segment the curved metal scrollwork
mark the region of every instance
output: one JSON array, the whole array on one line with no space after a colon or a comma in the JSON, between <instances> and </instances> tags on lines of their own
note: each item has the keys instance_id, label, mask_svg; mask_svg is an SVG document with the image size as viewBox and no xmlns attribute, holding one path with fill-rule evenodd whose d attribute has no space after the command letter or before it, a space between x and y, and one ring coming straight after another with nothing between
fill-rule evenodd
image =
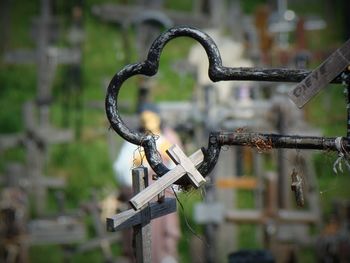
<instances>
[{"instance_id":1,"label":"curved metal scrollwork","mask_svg":"<svg viewBox=\"0 0 350 263\"><path fill-rule=\"evenodd\" d=\"M150 165L157 175L162 176L170 170L162 163L161 158L157 152L155 140L152 135L144 134L129 129L123 121L118 110L118 95L123 83L132 76L139 75L152 76L156 74L158 70L161 53L166 44L171 40L178 37L184 36L192 38L199 42L205 50L209 61L208 76L214 82L220 81L241 80L266 81L277 82L300 82L312 72L307 70L291 69L270 69L248 68L231 68L223 66L219 51L213 40L205 33L195 28L189 27L175 27L161 34L153 43L150 49L146 60L142 62L125 66L124 68L114 75L108 87L105 103L106 113L112 128L123 138L129 142L143 147L145 151L146 157ZM204 177L212 170L216 163L220 153L220 149L222 145L245 145L254 147L254 142L257 137L269 144L273 148L287 148L310 149L339 150L335 142L335 138L303 137L277 135L271 134L254 134L256 133L243 134L214 132L209 135L209 142L207 148L202 148L204 155L204 161L197 169ZM348 151L349 147L349 142L348 138L342 138L342 147ZM185 177L175 183L185 185L189 183ZM336 83L340 83L344 80L340 75L331 82Z\"/></svg>"}]
</instances>

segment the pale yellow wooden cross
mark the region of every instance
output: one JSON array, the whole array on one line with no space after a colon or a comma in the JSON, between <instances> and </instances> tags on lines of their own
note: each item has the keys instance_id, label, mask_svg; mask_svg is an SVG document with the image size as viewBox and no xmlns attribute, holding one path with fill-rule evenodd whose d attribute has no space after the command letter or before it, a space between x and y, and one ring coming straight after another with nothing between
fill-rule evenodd
<instances>
[{"instance_id":1,"label":"pale yellow wooden cross","mask_svg":"<svg viewBox=\"0 0 350 263\"><path fill-rule=\"evenodd\" d=\"M133 197L130 201L131 206L136 210L140 209L149 202L155 197L182 177L187 174L194 187L198 188L207 181L202 176L195 167L203 162L204 156L201 150L197 151L189 157L186 156L178 145L174 145L169 149L168 148L167 153L172 160L178 165L156 181Z\"/></svg>"}]
</instances>

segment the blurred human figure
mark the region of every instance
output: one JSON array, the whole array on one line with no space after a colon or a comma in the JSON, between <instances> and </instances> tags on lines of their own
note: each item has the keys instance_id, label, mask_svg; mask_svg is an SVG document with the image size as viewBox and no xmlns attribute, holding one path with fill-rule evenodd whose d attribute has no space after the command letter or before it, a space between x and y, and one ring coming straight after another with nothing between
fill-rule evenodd
<instances>
[{"instance_id":1,"label":"blurred human figure","mask_svg":"<svg viewBox=\"0 0 350 263\"><path fill-rule=\"evenodd\" d=\"M159 263L168 263L177 262L177 246L180 235L180 227L177 213L174 213L155 219L151 221L152 253L152 262ZM121 192L119 199L125 202L130 200L132 196L132 183L131 168L143 165L149 167L146 160L143 151L139 151L137 146L126 141L122 146L118 157L113 166L116 175L116 179L120 187ZM144 104L140 109L140 130L141 132L154 134L157 138L156 142L157 148L162 157L164 164L170 167L174 165L165 152L171 145L175 143L179 144L180 142L175 132L168 128L166 129L166 133L169 137L168 139L163 132L161 120L156 106L151 104ZM132 246L132 235L130 231L124 234L123 250L123 254L129 258L131 262L134 262L134 258ZM174 194L172 189L166 189L165 196L173 196ZM152 176L152 172L149 168L149 185L153 181Z\"/></svg>"}]
</instances>

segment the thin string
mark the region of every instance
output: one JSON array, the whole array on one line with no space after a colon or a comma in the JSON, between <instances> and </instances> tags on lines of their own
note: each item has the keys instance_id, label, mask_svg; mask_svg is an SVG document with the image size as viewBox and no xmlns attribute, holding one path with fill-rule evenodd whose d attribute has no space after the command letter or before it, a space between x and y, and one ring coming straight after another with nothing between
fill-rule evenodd
<instances>
[{"instance_id":1,"label":"thin string","mask_svg":"<svg viewBox=\"0 0 350 263\"><path fill-rule=\"evenodd\" d=\"M338 174L338 170L342 173L343 173L342 164L342 162L344 162L350 172L349 156L349 154L346 150L342 143L342 137L337 137L335 140L335 145L337 149L338 153L338 157L334 163L333 166L333 172L334 170L335 174Z\"/></svg>"},{"instance_id":2,"label":"thin string","mask_svg":"<svg viewBox=\"0 0 350 263\"><path fill-rule=\"evenodd\" d=\"M139 167L144 167L143 162L143 161L145 157L144 151L142 147L140 146L138 146L133 152L133 162L131 170L132 169ZM137 163L138 159L137 156L137 152L140 158L140 163Z\"/></svg>"},{"instance_id":3,"label":"thin string","mask_svg":"<svg viewBox=\"0 0 350 263\"><path fill-rule=\"evenodd\" d=\"M208 248L210 247L208 243L207 243L205 239L204 239L195 232L188 221L187 217L185 213L185 209L176 192L173 187L170 188L173 190L174 194L175 197L180 206L182 214L183 214L185 221L185 223L187 227L193 235L197 238Z\"/></svg>"},{"instance_id":4,"label":"thin string","mask_svg":"<svg viewBox=\"0 0 350 263\"><path fill-rule=\"evenodd\" d=\"M326 194L329 192L332 192L338 189L339 189L339 182L338 177L335 177L335 179L333 179L325 186L320 185L319 188L320 199L325 198L326 198ZM325 160L326 164L330 166L334 163L334 158L336 153L331 151L323 151L326 153L322 155Z\"/></svg>"}]
</instances>

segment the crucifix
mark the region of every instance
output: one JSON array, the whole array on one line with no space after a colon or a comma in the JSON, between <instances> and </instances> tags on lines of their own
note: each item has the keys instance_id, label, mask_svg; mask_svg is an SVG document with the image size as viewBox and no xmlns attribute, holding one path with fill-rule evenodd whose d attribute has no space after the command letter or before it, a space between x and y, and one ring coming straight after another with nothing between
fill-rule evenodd
<instances>
[{"instance_id":1,"label":"crucifix","mask_svg":"<svg viewBox=\"0 0 350 263\"><path fill-rule=\"evenodd\" d=\"M161 199L155 202L151 202L144 204L137 212L133 209L128 210L115 215L107 219L107 231L118 231L132 227L134 232L133 236L135 247L135 252L136 262L139 263L143 262L148 263L152 263L151 254L151 229L150 220L172 213L176 211L176 200L173 198L164 198L166 199ZM132 170L133 189L136 195L137 194L148 186L148 173L146 167L139 167Z\"/></svg>"},{"instance_id":2,"label":"crucifix","mask_svg":"<svg viewBox=\"0 0 350 263\"><path fill-rule=\"evenodd\" d=\"M199 172L197 171L195 166L200 164L203 160L203 154L200 149L188 158L177 145L173 145L172 147L167 150L167 155L178 165L168 173L166 177L159 178L156 182L145 189L140 193L134 196L130 201L131 206L136 210L140 209L142 207L156 196L166 189L183 176L187 174L187 176L195 188L199 187L206 182L205 180Z\"/></svg>"},{"instance_id":3,"label":"crucifix","mask_svg":"<svg viewBox=\"0 0 350 263\"><path fill-rule=\"evenodd\" d=\"M19 146L24 146L26 153L26 163L24 166L20 165L15 165L9 166L7 172L9 179L7 183L17 185L25 188L28 193L34 197L34 205L36 213L39 215L43 214L45 206L46 197L48 188L62 188L65 184L65 180L62 178L44 176L43 173L47 159L47 149L51 144L64 143L73 140L73 134L71 130L59 130L54 128L50 125L42 126L38 123L36 108L33 102L26 102L23 106L22 112L25 129L24 132L14 135L0 135L0 151L4 151L8 148ZM14 181L12 177L19 179Z\"/></svg>"},{"instance_id":4,"label":"crucifix","mask_svg":"<svg viewBox=\"0 0 350 263\"><path fill-rule=\"evenodd\" d=\"M39 124L46 125L49 121L49 106L52 100L51 88L57 66L60 64L75 64L79 63L81 54L74 49L60 48L50 46L50 39L55 38L53 35L57 34L52 26L54 21L51 12L51 0L41 0L41 13L39 17L36 21L36 23L34 35L36 43L36 50L32 51L24 50L19 50L5 53L4 58L4 62L11 64L20 64L35 63L37 66L37 103L39 106Z\"/></svg>"},{"instance_id":5,"label":"crucifix","mask_svg":"<svg viewBox=\"0 0 350 263\"><path fill-rule=\"evenodd\" d=\"M47 178L42 176L43 171L47 160L47 149L49 144L66 142L72 139L74 134L69 130L57 130L52 127L49 120L50 110L50 106L52 99L51 88L55 70L58 64L72 64L79 63L80 59L80 53L75 49L62 49L50 46L50 39L54 38L52 35L51 25L53 24L53 18L51 14L51 0L41 0L41 14L36 24L36 42L37 48L33 51L16 51L5 54L5 62L10 63L37 63L37 92L36 105L30 101L23 106L23 116L25 124L25 131L13 136L0 136L0 151L18 145L22 145L26 148L27 154L27 170L28 180L33 187L28 188L35 197L35 206L37 214L42 214L44 210L46 193L46 189L51 184ZM52 179L58 181L63 181L59 179ZM47 183L40 183L45 181Z\"/></svg>"},{"instance_id":6,"label":"crucifix","mask_svg":"<svg viewBox=\"0 0 350 263\"><path fill-rule=\"evenodd\" d=\"M120 236L115 233L108 235L107 234L103 224L100 218L100 206L97 199L96 191L92 192L91 200L85 204L82 205L83 210L85 210L87 214L91 216L93 223L94 228L96 237L81 244L76 248L75 253L79 253L91 250L100 247L104 258L106 262L113 262L113 255L111 247L112 243L120 240Z\"/></svg>"},{"instance_id":7,"label":"crucifix","mask_svg":"<svg viewBox=\"0 0 350 263\"><path fill-rule=\"evenodd\" d=\"M23 108L23 113L25 125L25 135L22 142L26 150L27 161L26 166L27 180L31 183L32 187L28 187L30 194L34 195L35 205L36 212L40 215L44 212L47 190L51 185L50 181L62 181L62 187L64 184L64 180L59 178L48 180L48 176L43 176L44 167L47 160L47 149L50 144L64 143L73 140L73 134L71 130L58 130L49 125L43 127L38 124L38 120L36 118L35 105L31 102L26 102ZM48 185L43 182L47 181Z\"/></svg>"}]
</instances>

